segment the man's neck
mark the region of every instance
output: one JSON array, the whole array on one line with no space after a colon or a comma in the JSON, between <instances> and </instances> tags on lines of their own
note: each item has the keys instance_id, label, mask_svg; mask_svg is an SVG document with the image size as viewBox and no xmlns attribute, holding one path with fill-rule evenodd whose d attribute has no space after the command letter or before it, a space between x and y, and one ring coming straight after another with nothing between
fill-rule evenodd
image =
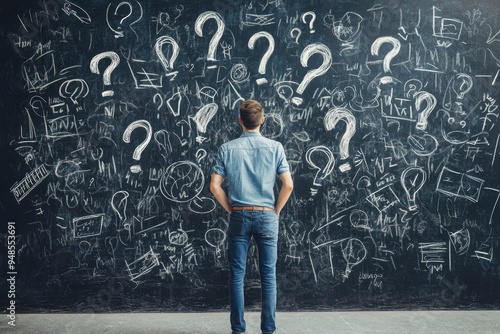
<instances>
[{"instance_id":1,"label":"man's neck","mask_svg":"<svg viewBox=\"0 0 500 334\"><path fill-rule=\"evenodd\" d=\"M258 128L252 129L247 129L246 127L242 126L243 130L243 132L259 133L260 131L260 126L256 127Z\"/></svg>"}]
</instances>

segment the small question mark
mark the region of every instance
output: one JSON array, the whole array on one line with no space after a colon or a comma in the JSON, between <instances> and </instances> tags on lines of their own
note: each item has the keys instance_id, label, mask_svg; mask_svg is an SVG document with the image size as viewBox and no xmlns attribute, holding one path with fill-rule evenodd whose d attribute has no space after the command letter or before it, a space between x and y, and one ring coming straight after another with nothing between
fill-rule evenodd
<instances>
[{"instance_id":1,"label":"small question mark","mask_svg":"<svg viewBox=\"0 0 500 334\"><path fill-rule=\"evenodd\" d=\"M79 79L71 79L63 82L59 89L59 95L64 98L70 98L74 105L78 105L77 98L83 98L87 96L89 92L89 88L85 80Z\"/></svg>"},{"instance_id":2,"label":"small question mark","mask_svg":"<svg viewBox=\"0 0 500 334\"><path fill-rule=\"evenodd\" d=\"M179 54L179 46L177 42L173 38L169 36L162 36L157 39L155 46L155 51L162 65L166 72L172 71L174 67L174 63L177 58ZM169 60L164 56L162 49L164 44L168 44L172 46L172 53ZM169 76L174 75L178 72L172 72L165 75Z\"/></svg>"},{"instance_id":3,"label":"small question mark","mask_svg":"<svg viewBox=\"0 0 500 334\"><path fill-rule=\"evenodd\" d=\"M112 51L107 51L109 52L104 52L97 55L93 57L90 63L90 68L91 72L96 74L100 74L99 68L98 66L100 61L105 58L109 58L111 60L111 64L107 67L103 74L103 82L105 86L111 85L111 75L113 71L118 65L120 62L120 58L118 54ZM109 96L114 96L114 90L106 90L102 92L102 97Z\"/></svg>"},{"instance_id":4,"label":"small question mark","mask_svg":"<svg viewBox=\"0 0 500 334\"><path fill-rule=\"evenodd\" d=\"M345 108L341 107L334 107L329 110L326 114L324 120L324 125L326 130L329 131L333 129L337 124L340 120L344 120L346 124L346 128L339 145L340 159L347 159L349 156L349 144L351 139L354 135L356 131L356 120L352 113ZM350 170L350 164L347 162L338 168L343 172Z\"/></svg>"},{"instance_id":5,"label":"small question mark","mask_svg":"<svg viewBox=\"0 0 500 334\"><path fill-rule=\"evenodd\" d=\"M144 150L149 143L152 137L152 128L149 122L145 120L137 120L128 125L123 134L123 141L126 143L130 143L130 137L132 132L137 128L143 128L147 131L147 135L144 141L135 148L133 155L134 160L141 160L141 155ZM138 173L142 171L141 165L134 165L129 168L132 173Z\"/></svg>"},{"instance_id":6,"label":"small question mark","mask_svg":"<svg viewBox=\"0 0 500 334\"><path fill-rule=\"evenodd\" d=\"M385 37L380 37L376 39L373 43L371 47L371 52L373 56L378 56L379 50L381 46L386 43L391 44L393 48L390 52L388 52L384 58L383 63L383 69L385 73L391 72L390 66L393 58L399 53L401 46L400 41L392 37L387 36Z\"/></svg>"},{"instance_id":7,"label":"small question mark","mask_svg":"<svg viewBox=\"0 0 500 334\"><path fill-rule=\"evenodd\" d=\"M262 38L266 38L268 40L269 44L267 51L264 54L261 60L258 70L260 74L266 74L266 66L269 59L274 51L275 45L275 41L272 35L267 32L257 32L249 39L248 43L248 47L252 50L254 50L255 43L258 39ZM264 84L268 82L266 78L260 78L256 80L258 85Z\"/></svg>"},{"instance_id":8,"label":"small question mark","mask_svg":"<svg viewBox=\"0 0 500 334\"><path fill-rule=\"evenodd\" d=\"M298 41L302 33L300 29L299 28L295 28L291 30L290 34L292 38L295 38L295 43L298 44ZM294 32L295 33L296 31L297 35L295 36Z\"/></svg>"},{"instance_id":9,"label":"small question mark","mask_svg":"<svg viewBox=\"0 0 500 334\"><path fill-rule=\"evenodd\" d=\"M327 72L331 65L332 61L332 57L330 49L325 45L321 43L314 43L307 46L303 51L300 57L300 62L303 67L307 67L308 61L310 57L314 54L319 54L323 56L323 61L320 67L316 69L308 71L300 84L297 89L297 94L302 94L311 81L315 78L322 75ZM298 97L293 97L292 102L298 106L303 102L302 98Z\"/></svg>"},{"instance_id":10,"label":"small question mark","mask_svg":"<svg viewBox=\"0 0 500 334\"><path fill-rule=\"evenodd\" d=\"M432 111L433 111L437 104L437 100L435 96L428 92L422 91L414 94L415 102L415 106L418 111L422 103L422 102L426 101L426 105L425 109L418 114L418 118L416 126L416 129L422 130L422 131L426 130L428 123L428 117Z\"/></svg>"},{"instance_id":11,"label":"small question mark","mask_svg":"<svg viewBox=\"0 0 500 334\"><path fill-rule=\"evenodd\" d=\"M162 96L161 97L160 93L156 93L153 97L153 102L156 106L157 104L157 119L159 119L159 112L164 102ZM157 103L157 100L159 100L159 103Z\"/></svg>"},{"instance_id":12,"label":"small question mark","mask_svg":"<svg viewBox=\"0 0 500 334\"><path fill-rule=\"evenodd\" d=\"M320 145L310 148L306 153L305 157L308 164L314 169L318 170L314 178L313 184L314 188L311 188L311 194L314 195L317 193L317 187L321 186L320 181L326 178L333 170L335 162L335 159L332 152L325 146ZM320 155L326 156L326 161L322 159L319 159ZM313 162L313 154L315 157L316 162Z\"/></svg>"},{"instance_id":13,"label":"small question mark","mask_svg":"<svg viewBox=\"0 0 500 334\"><path fill-rule=\"evenodd\" d=\"M198 163L202 163L201 162L207 155L207 154L206 150L202 149L199 149L195 154L196 158Z\"/></svg>"},{"instance_id":14,"label":"small question mark","mask_svg":"<svg viewBox=\"0 0 500 334\"><path fill-rule=\"evenodd\" d=\"M314 12L310 11L303 13L301 17L302 22L305 24L307 23L306 21L306 17L311 16L311 19L309 23L310 33L314 33L316 31L313 29L313 25L316 18L316 14Z\"/></svg>"},{"instance_id":15,"label":"small question mark","mask_svg":"<svg viewBox=\"0 0 500 334\"><path fill-rule=\"evenodd\" d=\"M201 13L195 22L195 32L199 37L203 37L203 27L206 21L210 19L215 19L218 27L216 32L209 43L209 47L207 55L207 60L212 61L216 61L216 52L218 44L223 35L225 28L225 24L220 14L216 12L212 11Z\"/></svg>"}]
</instances>

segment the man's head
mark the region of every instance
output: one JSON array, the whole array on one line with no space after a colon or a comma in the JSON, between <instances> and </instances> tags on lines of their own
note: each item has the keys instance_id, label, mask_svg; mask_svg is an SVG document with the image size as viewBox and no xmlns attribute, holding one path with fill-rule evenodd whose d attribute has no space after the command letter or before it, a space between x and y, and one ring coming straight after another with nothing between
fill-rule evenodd
<instances>
[{"instance_id":1,"label":"man's head","mask_svg":"<svg viewBox=\"0 0 500 334\"><path fill-rule=\"evenodd\" d=\"M246 100L241 104L240 109L240 119L242 124L249 130L253 130L255 129L264 122L264 110L261 104L254 100Z\"/></svg>"}]
</instances>

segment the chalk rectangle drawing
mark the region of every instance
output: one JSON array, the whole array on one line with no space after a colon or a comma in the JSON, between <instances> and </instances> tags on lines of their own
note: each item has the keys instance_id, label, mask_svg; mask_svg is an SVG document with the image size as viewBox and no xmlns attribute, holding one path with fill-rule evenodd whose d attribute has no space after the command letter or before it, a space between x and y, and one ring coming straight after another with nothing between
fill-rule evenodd
<instances>
[{"instance_id":1,"label":"chalk rectangle drawing","mask_svg":"<svg viewBox=\"0 0 500 334\"><path fill-rule=\"evenodd\" d=\"M74 218L73 221L73 232L74 238L81 238L92 237L100 235L102 231L104 214L96 214L92 215Z\"/></svg>"},{"instance_id":2,"label":"chalk rectangle drawing","mask_svg":"<svg viewBox=\"0 0 500 334\"><path fill-rule=\"evenodd\" d=\"M24 177L21 181L16 183L12 186L10 190L13 194L15 198L18 203L31 191L46 178L49 174L45 166L46 165L41 165L32 171Z\"/></svg>"},{"instance_id":3,"label":"chalk rectangle drawing","mask_svg":"<svg viewBox=\"0 0 500 334\"><path fill-rule=\"evenodd\" d=\"M386 186L369 195L367 199L376 209L382 212L386 210L400 201L390 186Z\"/></svg>"},{"instance_id":4,"label":"chalk rectangle drawing","mask_svg":"<svg viewBox=\"0 0 500 334\"><path fill-rule=\"evenodd\" d=\"M437 191L444 194L461 198L464 198L473 202L478 202L484 180L460 172L454 171L446 167L444 167L439 176L437 184Z\"/></svg>"}]
</instances>

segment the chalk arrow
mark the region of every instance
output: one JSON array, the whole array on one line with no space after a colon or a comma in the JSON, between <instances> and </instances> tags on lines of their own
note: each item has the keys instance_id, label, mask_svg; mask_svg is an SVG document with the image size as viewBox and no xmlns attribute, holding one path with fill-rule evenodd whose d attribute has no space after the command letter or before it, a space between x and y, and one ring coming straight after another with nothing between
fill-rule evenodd
<instances>
[{"instance_id":1,"label":"chalk arrow","mask_svg":"<svg viewBox=\"0 0 500 334\"><path fill-rule=\"evenodd\" d=\"M500 42L500 39L496 39L496 38L500 33L500 29L495 35L491 36L492 34L492 28L488 23L488 26L490 29L489 37L486 43L489 44L491 44L496 41L499 42Z\"/></svg>"}]
</instances>

